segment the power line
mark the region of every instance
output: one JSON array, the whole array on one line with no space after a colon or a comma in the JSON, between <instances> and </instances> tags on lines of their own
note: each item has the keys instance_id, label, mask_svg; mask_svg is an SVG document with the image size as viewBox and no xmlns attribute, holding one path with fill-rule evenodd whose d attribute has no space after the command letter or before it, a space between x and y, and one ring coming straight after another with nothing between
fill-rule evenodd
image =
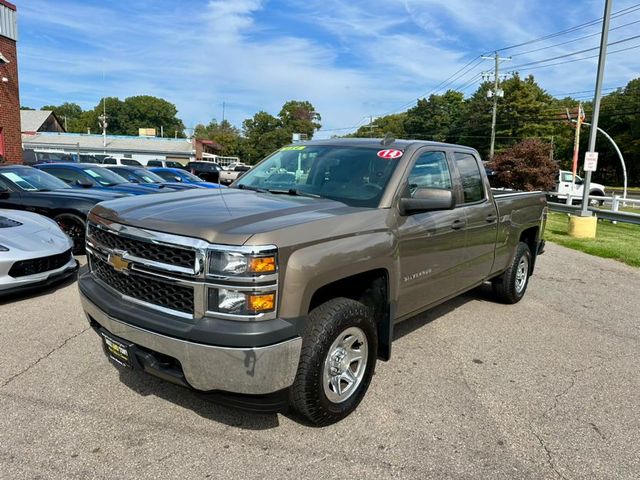
<instances>
[{"instance_id":1,"label":"power line","mask_svg":"<svg viewBox=\"0 0 640 480\"><path fill-rule=\"evenodd\" d=\"M567 41L535 49L517 53L510 55L513 57L520 56L552 48L564 45L596 36L600 35L600 31L595 33L591 34L580 37L575 38ZM635 24L640 23L640 19L635 21L631 22L618 26L609 30L610 32L615 30L629 26Z\"/></svg>"},{"instance_id":2,"label":"power line","mask_svg":"<svg viewBox=\"0 0 640 480\"><path fill-rule=\"evenodd\" d=\"M588 27L598 24L603 20L603 16L593 20L556 32L540 37L520 43L497 49L496 51L504 51L550 39ZM613 18L628 14L640 9L640 3L639 3L613 13L610 18Z\"/></svg>"},{"instance_id":3,"label":"power line","mask_svg":"<svg viewBox=\"0 0 640 480\"><path fill-rule=\"evenodd\" d=\"M585 49L554 57L513 66L512 68L515 69L532 65L536 65L544 62L556 60L569 57L580 54L600 49L596 45L596 47ZM622 43L640 38L640 35L636 35L634 36L625 38L614 42L610 42L607 46L610 46Z\"/></svg>"}]
</instances>

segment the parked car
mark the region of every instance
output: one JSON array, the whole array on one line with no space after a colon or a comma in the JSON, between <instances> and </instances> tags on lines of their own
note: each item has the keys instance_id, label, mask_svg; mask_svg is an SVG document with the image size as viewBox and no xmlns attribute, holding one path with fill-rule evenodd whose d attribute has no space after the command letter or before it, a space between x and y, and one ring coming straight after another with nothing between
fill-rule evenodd
<instances>
[{"instance_id":1,"label":"parked car","mask_svg":"<svg viewBox=\"0 0 640 480\"><path fill-rule=\"evenodd\" d=\"M23 149L23 164L31 166L41 163L64 162L74 162L77 155L67 154L60 152L37 152L31 149Z\"/></svg>"},{"instance_id":2,"label":"parked car","mask_svg":"<svg viewBox=\"0 0 640 480\"><path fill-rule=\"evenodd\" d=\"M116 192L101 190L80 190L72 188L64 182L42 170L26 166L0 166L0 208L30 211L52 218L74 242L74 253L84 252L85 222L88 211L98 202L120 198L126 195Z\"/></svg>"},{"instance_id":3,"label":"parked car","mask_svg":"<svg viewBox=\"0 0 640 480\"><path fill-rule=\"evenodd\" d=\"M37 168L51 174L75 188L79 188L99 190L105 190L136 195L154 193L158 190L151 187L147 187L129 182L122 177L102 166L90 164L53 163L49 164L41 164L34 166Z\"/></svg>"},{"instance_id":4,"label":"parked car","mask_svg":"<svg viewBox=\"0 0 640 480\"><path fill-rule=\"evenodd\" d=\"M228 185L232 183L239 178L248 171L250 170L250 166L237 163L239 164L232 164L225 168L219 172L219 183L223 184Z\"/></svg>"},{"instance_id":5,"label":"parked car","mask_svg":"<svg viewBox=\"0 0 640 480\"><path fill-rule=\"evenodd\" d=\"M207 188L219 188L222 186L218 183L206 182L201 178L182 169L170 168L151 167L149 170L166 180L172 182L179 182L184 184L201 186Z\"/></svg>"},{"instance_id":6,"label":"parked car","mask_svg":"<svg viewBox=\"0 0 640 480\"><path fill-rule=\"evenodd\" d=\"M0 209L0 296L32 288L50 285L70 277L77 271L78 265L72 254L73 242L61 229L56 222L46 217L30 212L4 209Z\"/></svg>"},{"instance_id":7,"label":"parked car","mask_svg":"<svg viewBox=\"0 0 640 480\"><path fill-rule=\"evenodd\" d=\"M174 182L166 180L149 169L141 167L123 166L106 166L106 168L116 173L131 183L138 183L145 186L159 189L174 190L184 190L198 188L207 188L199 185L179 182Z\"/></svg>"},{"instance_id":8,"label":"parked car","mask_svg":"<svg viewBox=\"0 0 640 480\"><path fill-rule=\"evenodd\" d=\"M547 209L543 192L491 192L478 152L468 147L432 142L365 139L334 139L300 143L277 151L248 172L221 196L193 190L177 196L152 196L106 202L93 208L89 217L87 246L90 269L79 278L81 301L92 326L101 337L106 354L116 364L139 369L199 391L231 392L235 402L289 402L312 423L323 425L341 420L356 408L369 387L378 358L389 360L395 324L486 282L491 282L497 301L514 304L524 297L538 254L542 252Z\"/></svg>"},{"instance_id":9,"label":"parked car","mask_svg":"<svg viewBox=\"0 0 640 480\"><path fill-rule=\"evenodd\" d=\"M111 156L103 158L100 162L100 164L107 165L115 165L134 166L143 167L143 164L137 160L129 158L119 157L114 157Z\"/></svg>"},{"instance_id":10,"label":"parked car","mask_svg":"<svg viewBox=\"0 0 640 480\"><path fill-rule=\"evenodd\" d=\"M185 169L185 166L181 163L177 161L165 160L155 159L153 160L148 160L146 164L147 167L161 167L174 168Z\"/></svg>"},{"instance_id":11,"label":"parked car","mask_svg":"<svg viewBox=\"0 0 640 480\"><path fill-rule=\"evenodd\" d=\"M572 203L581 203L582 196L584 191L584 180L579 176L575 176L575 183L572 182L573 173L570 171L560 170L556 182L556 187L553 192L549 192L552 199L557 200L562 202L566 201L568 194L572 191ZM594 182L590 182L589 196L605 196L605 186ZM589 199L589 206L599 206L603 204L605 200Z\"/></svg>"},{"instance_id":12,"label":"parked car","mask_svg":"<svg viewBox=\"0 0 640 480\"><path fill-rule=\"evenodd\" d=\"M186 170L194 175L195 175L206 181L214 183L219 183L220 173L222 171L222 167L216 163L212 162L204 161L190 161L185 167Z\"/></svg>"}]
</instances>

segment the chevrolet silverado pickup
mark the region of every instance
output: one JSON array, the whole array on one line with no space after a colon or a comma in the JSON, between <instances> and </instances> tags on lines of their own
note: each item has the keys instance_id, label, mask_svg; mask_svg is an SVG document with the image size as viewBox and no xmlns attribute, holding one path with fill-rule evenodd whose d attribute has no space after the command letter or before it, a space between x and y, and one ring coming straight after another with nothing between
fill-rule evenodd
<instances>
[{"instance_id":1,"label":"chevrolet silverado pickup","mask_svg":"<svg viewBox=\"0 0 640 480\"><path fill-rule=\"evenodd\" d=\"M285 146L269 156L226 189L189 191L114 200L96 205L89 214L86 246L89 268L78 283L86 318L101 338L106 355L114 364L143 371L195 390L280 407L283 399L311 422L323 426L340 420L355 409L368 389L378 359L389 361L395 324L489 281L498 302L517 303L524 295L538 255L542 251L547 209L543 192L491 191L478 152L458 145L387 139L332 139Z\"/></svg>"}]
</instances>

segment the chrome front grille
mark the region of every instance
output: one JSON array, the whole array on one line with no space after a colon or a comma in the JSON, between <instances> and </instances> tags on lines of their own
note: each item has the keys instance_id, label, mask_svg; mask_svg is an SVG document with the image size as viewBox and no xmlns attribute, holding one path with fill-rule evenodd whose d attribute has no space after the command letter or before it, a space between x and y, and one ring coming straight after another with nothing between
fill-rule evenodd
<instances>
[{"instance_id":1,"label":"chrome front grille","mask_svg":"<svg viewBox=\"0 0 640 480\"><path fill-rule=\"evenodd\" d=\"M193 249L180 248L174 245L170 246L156 243L152 240L133 238L117 234L115 231L102 228L94 224L89 224L88 229L88 236L95 240L99 244L113 251L119 251L126 252L131 256L156 262L163 264L172 265L189 269L195 269L196 253Z\"/></svg>"},{"instance_id":2,"label":"chrome front grille","mask_svg":"<svg viewBox=\"0 0 640 480\"><path fill-rule=\"evenodd\" d=\"M194 288L173 284L151 277L121 273L116 271L112 266L95 255L90 255L91 268L94 275L115 290L129 297L140 301L187 314L192 314L194 310Z\"/></svg>"}]
</instances>

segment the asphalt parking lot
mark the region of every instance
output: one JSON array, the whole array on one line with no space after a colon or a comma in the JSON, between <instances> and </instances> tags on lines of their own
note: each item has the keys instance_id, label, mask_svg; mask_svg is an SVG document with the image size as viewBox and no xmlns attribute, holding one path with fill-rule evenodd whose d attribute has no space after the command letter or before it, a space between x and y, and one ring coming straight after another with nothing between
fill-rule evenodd
<instances>
[{"instance_id":1,"label":"asphalt parking lot","mask_svg":"<svg viewBox=\"0 0 640 480\"><path fill-rule=\"evenodd\" d=\"M203 400L191 392L135 372L119 372L103 357L98 336L89 330L73 283L34 296L22 297L0 306L0 478L243 478L505 478L640 478L640 270L549 244L524 300L513 307L492 303L484 290L474 291L398 326L392 362L380 363L368 394L357 411L341 423L325 428L310 428L292 415L244 413Z\"/></svg>"}]
</instances>

